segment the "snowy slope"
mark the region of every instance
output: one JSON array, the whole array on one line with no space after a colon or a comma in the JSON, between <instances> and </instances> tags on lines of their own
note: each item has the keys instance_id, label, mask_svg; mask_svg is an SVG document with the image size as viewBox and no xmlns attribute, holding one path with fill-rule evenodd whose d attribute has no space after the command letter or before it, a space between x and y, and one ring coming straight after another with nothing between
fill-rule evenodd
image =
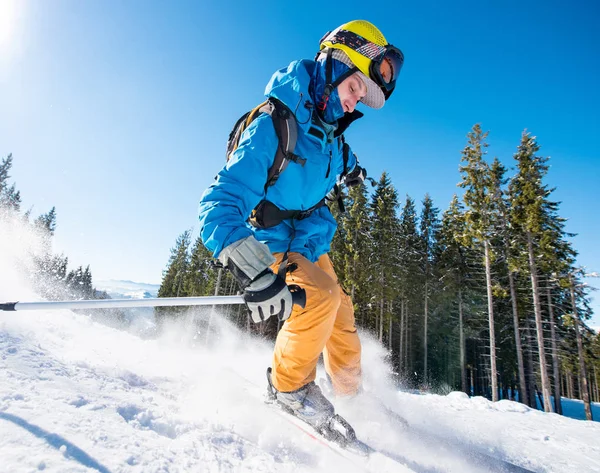
<instances>
[{"instance_id":1,"label":"snowy slope","mask_svg":"<svg viewBox=\"0 0 600 473\"><path fill-rule=\"evenodd\" d=\"M0 473L47 472L264 472L417 472L422 473L516 471L487 461L484 452L538 472L600 472L600 423L580 421L532 410L510 401L493 404L482 398L469 399L457 392L448 396L418 395L399 392L389 380L384 352L375 341L363 336L364 395L350 401L336 401L336 409L353 423L361 439L380 452L369 458L351 462L315 441L288 422L263 402L265 371L271 360L271 345L245 335L216 315L211 321L211 336L196 335L189 316L183 325L170 329L161 339L143 339L132 333L96 323L88 314L65 311L0 312ZM36 297L14 268L15 255L23 257L32 244L21 237L7 240L0 227L0 300L36 301ZM406 418L409 428L400 421Z\"/></svg>"},{"instance_id":2,"label":"snowy slope","mask_svg":"<svg viewBox=\"0 0 600 473\"><path fill-rule=\"evenodd\" d=\"M85 471L89 467L104 471L334 471L340 459L295 429L281 428L281 419L261 401L263 369L268 364L269 349L247 339L240 348L239 339L223 336L208 350L181 346L183 341L178 334L169 341L144 341L122 332L90 322L85 316L63 311L54 313L21 313L0 323L0 420L3 434L0 438L0 455L3 471ZM373 471L381 471L381 464ZM396 471L407 471L399 466Z\"/></svg>"},{"instance_id":3,"label":"snowy slope","mask_svg":"<svg viewBox=\"0 0 600 473\"><path fill-rule=\"evenodd\" d=\"M271 347L261 342L247 338L225 323L215 324L220 328L209 344L203 346L179 329L161 340L142 340L130 334L92 322L87 316L66 311L3 313L0 324L0 472L51 471L151 472L218 471L365 471L341 459L286 423L260 400L265 368L269 363ZM366 387L376 391L392 410L404 416L414 428L406 429L368 398L338 405L338 410L355 424L362 439L393 455L366 462L366 471L489 471L468 460L468 448L461 450L445 442L472 443L536 471L600 471L600 425L545 414L508 401L493 404L481 398L467 399L456 393L447 397L398 393L386 382L380 353L373 342L365 340Z\"/></svg>"}]
</instances>

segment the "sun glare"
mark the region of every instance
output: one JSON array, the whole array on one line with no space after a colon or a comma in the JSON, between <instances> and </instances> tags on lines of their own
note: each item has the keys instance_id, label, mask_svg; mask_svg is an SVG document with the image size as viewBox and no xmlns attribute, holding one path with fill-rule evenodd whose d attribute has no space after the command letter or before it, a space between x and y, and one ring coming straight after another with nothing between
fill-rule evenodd
<instances>
[{"instance_id":1,"label":"sun glare","mask_svg":"<svg viewBox=\"0 0 600 473\"><path fill-rule=\"evenodd\" d=\"M10 41L15 24L16 18L16 4L17 0L0 0L0 48L6 46Z\"/></svg>"}]
</instances>

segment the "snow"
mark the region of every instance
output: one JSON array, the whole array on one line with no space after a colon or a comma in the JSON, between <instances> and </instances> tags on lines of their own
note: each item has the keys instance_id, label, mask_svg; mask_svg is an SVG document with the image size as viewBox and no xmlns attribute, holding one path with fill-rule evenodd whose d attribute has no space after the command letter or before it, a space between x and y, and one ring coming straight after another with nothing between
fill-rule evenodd
<instances>
[{"instance_id":1,"label":"snow","mask_svg":"<svg viewBox=\"0 0 600 473\"><path fill-rule=\"evenodd\" d=\"M481 397L469 398L460 392L443 396L402 392L391 382L385 353L376 341L362 334L365 395L349 400L336 400L336 410L354 425L360 438L380 452L367 459L348 460L312 439L263 402L265 371L271 360L271 344L244 334L215 313L211 320L212 334L195 334L192 319L209 317L207 312L194 311L180 324L169 327L161 338L150 339L96 322L88 313L61 311L0 312L0 472L203 472L409 472L453 472L504 471L482 460L482 453L507 460L535 472L600 472L600 423L582 421L537 411L512 401L491 402ZM38 299L12 268L15 246L9 252L0 235L0 301Z\"/></svg>"}]
</instances>

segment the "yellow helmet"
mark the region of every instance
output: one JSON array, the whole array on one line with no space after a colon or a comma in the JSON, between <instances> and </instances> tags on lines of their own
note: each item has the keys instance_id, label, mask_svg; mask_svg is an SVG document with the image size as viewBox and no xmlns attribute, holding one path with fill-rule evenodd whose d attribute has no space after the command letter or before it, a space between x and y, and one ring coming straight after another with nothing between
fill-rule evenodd
<instances>
[{"instance_id":1,"label":"yellow helmet","mask_svg":"<svg viewBox=\"0 0 600 473\"><path fill-rule=\"evenodd\" d=\"M353 65L368 78L372 80L381 90L387 100L393 91L400 71L404 61L404 55L400 50L388 43L381 31L370 22L363 20L355 20L344 24L324 36L320 43L320 50L328 49L344 51Z\"/></svg>"}]
</instances>

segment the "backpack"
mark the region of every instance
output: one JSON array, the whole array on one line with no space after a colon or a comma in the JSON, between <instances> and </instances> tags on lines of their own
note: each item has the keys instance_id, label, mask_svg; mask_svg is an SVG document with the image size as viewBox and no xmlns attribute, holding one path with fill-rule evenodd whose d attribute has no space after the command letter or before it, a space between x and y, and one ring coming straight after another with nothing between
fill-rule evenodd
<instances>
[{"instance_id":1,"label":"backpack","mask_svg":"<svg viewBox=\"0 0 600 473\"><path fill-rule=\"evenodd\" d=\"M258 117L261 113L266 113L271 116L272 120L279 143L273 164L269 169L265 186L265 191L270 186L274 185L282 172L285 170L291 160L303 166L306 160L294 154L298 134L295 116L285 104L276 98L270 97L270 98L239 118L229 135L227 143L226 156L228 162L233 153L237 148L242 134L254 119Z\"/></svg>"},{"instance_id":2,"label":"backpack","mask_svg":"<svg viewBox=\"0 0 600 473\"><path fill-rule=\"evenodd\" d=\"M271 116L273 124L279 143L275 155L274 161L267 174L264 190L276 183L279 177L291 161L303 166L307 160L294 153L298 135L297 122L295 116L284 103L273 97L269 97L267 100L240 117L235 124L229 135L226 150L226 160L229 160L238 146L242 134L252 122L256 118L262 113L266 113ZM314 206L306 210L281 210L274 204L266 200L261 201L253 211L248 221L256 228L269 228L277 225L287 219L302 219L307 217L315 210L325 205L329 198L325 197ZM344 175L346 174L349 148L341 136L344 149L343 157L344 161ZM343 212L343 204L336 184L335 189L335 198Z\"/></svg>"}]
</instances>

